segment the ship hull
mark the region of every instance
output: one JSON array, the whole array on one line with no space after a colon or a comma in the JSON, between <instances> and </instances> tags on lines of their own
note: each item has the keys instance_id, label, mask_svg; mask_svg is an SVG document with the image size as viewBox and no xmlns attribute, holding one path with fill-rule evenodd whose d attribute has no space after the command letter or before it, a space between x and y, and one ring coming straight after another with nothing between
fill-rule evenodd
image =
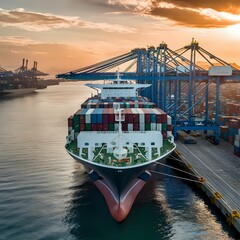
<instances>
[{"instance_id":1,"label":"ship hull","mask_svg":"<svg viewBox=\"0 0 240 240\"><path fill-rule=\"evenodd\" d=\"M68 152L74 159L83 164L85 168L89 173L89 177L94 184L100 191L104 197L108 206L110 212L112 216L116 221L120 222L124 220L128 215L135 200L138 194L151 176L150 172L147 170L153 170L155 166L157 161L162 161L170 155L172 151L158 159L147 164L129 168L112 168L96 165L86 161L68 151Z\"/></svg>"}]
</instances>

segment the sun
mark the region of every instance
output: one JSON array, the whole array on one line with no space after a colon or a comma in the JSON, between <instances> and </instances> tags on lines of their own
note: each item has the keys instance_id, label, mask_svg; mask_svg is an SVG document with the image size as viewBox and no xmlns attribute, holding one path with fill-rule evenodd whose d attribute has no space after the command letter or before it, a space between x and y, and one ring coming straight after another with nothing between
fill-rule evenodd
<instances>
[{"instance_id":1,"label":"sun","mask_svg":"<svg viewBox=\"0 0 240 240\"><path fill-rule=\"evenodd\" d=\"M225 29L229 32L228 33L235 37L240 38L240 24L234 24L236 25L229 26Z\"/></svg>"}]
</instances>

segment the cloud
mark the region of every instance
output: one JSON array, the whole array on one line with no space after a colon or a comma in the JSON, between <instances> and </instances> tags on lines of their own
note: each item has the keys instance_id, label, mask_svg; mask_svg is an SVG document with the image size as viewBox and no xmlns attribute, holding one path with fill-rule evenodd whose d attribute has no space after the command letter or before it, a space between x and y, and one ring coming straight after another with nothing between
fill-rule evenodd
<instances>
[{"instance_id":1,"label":"cloud","mask_svg":"<svg viewBox=\"0 0 240 240\"><path fill-rule=\"evenodd\" d=\"M27 37L17 36L11 36L3 37L5 36L0 36L0 43L3 44L10 44L16 46L26 46L32 44L38 44L41 42L33 40Z\"/></svg>"},{"instance_id":2,"label":"cloud","mask_svg":"<svg viewBox=\"0 0 240 240\"><path fill-rule=\"evenodd\" d=\"M136 29L122 25L105 23L93 22L86 21L82 20L77 17L63 16L46 13L41 13L26 11L22 8L13 10L6 10L0 8L0 27L12 27L22 29L28 31L44 31L59 28L70 28L72 27L83 28L101 30L107 32L130 33L134 33Z\"/></svg>"},{"instance_id":3,"label":"cloud","mask_svg":"<svg viewBox=\"0 0 240 240\"><path fill-rule=\"evenodd\" d=\"M180 25L183 25L188 27L205 28L218 28L227 27L227 26L236 24L240 22L240 17L239 20L232 19L228 19L224 14L220 14L217 12L211 9L198 10L188 9L180 9L175 7L173 8L153 8L149 14L153 16L163 17L174 21Z\"/></svg>"},{"instance_id":4,"label":"cloud","mask_svg":"<svg viewBox=\"0 0 240 240\"><path fill-rule=\"evenodd\" d=\"M173 21L177 24L189 27L204 28L221 28L233 25L240 23L240 0L232 0L228 1L222 0L198 1L188 0L108 0L108 4L115 5L121 5L135 13L143 14L155 17L167 19Z\"/></svg>"},{"instance_id":5,"label":"cloud","mask_svg":"<svg viewBox=\"0 0 240 240\"><path fill-rule=\"evenodd\" d=\"M166 1L158 0L154 0L156 1L152 1L156 4L163 2L170 4L172 4L178 7L188 8L195 9L202 9L200 8L207 9L211 9L215 10L219 12L226 12L234 14L239 14L240 12L240 1L238 0L213 0L203 1L183 0L164 0Z\"/></svg>"}]
</instances>

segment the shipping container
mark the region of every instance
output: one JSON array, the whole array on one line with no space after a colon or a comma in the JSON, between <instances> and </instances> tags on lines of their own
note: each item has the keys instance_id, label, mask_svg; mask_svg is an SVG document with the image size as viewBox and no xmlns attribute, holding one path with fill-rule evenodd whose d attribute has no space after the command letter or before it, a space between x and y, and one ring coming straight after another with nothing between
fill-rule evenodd
<instances>
[{"instance_id":1,"label":"shipping container","mask_svg":"<svg viewBox=\"0 0 240 240\"><path fill-rule=\"evenodd\" d=\"M85 130L87 131L91 131L91 123L86 123L85 126Z\"/></svg>"},{"instance_id":2,"label":"shipping container","mask_svg":"<svg viewBox=\"0 0 240 240\"><path fill-rule=\"evenodd\" d=\"M103 125L103 131L109 131L109 125L110 124L106 123L101 124Z\"/></svg>"},{"instance_id":3,"label":"shipping container","mask_svg":"<svg viewBox=\"0 0 240 240\"><path fill-rule=\"evenodd\" d=\"M162 125L162 131L167 131L167 125L168 124L164 123Z\"/></svg>"},{"instance_id":4,"label":"shipping container","mask_svg":"<svg viewBox=\"0 0 240 240\"><path fill-rule=\"evenodd\" d=\"M141 131L145 131L145 124L144 123L140 123L139 126L139 130Z\"/></svg>"},{"instance_id":5,"label":"shipping container","mask_svg":"<svg viewBox=\"0 0 240 240\"><path fill-rule=\"evenodd\" d=\"M107 124L108 123L109 115L109 109L108 108L104 108L103 111L103 119L102 120L104 124Z\"/></svg>"},{"instance_id":6,"label":"shipping container","mask_svg":"<svg viewBox=\"0 0 240 240\"><path fill-rule=\"evenodd\" d=\"M167 116L167 124L170 125L172 124L172 119L168 114Z\"/></svg>"},{"instance_id":7,"label":"shipping container","mask_svg":"<svg viewBox=\"0 0 240 240\"><path fill-rule=\"evenodd\" d=\"M135 131L139 131L140 129L139 123L137 122L138 123L134 123L133 126L133 130Z\"/></svg>"},{"instance_id":8,"label":"shipping container","mask_svg":"<svg viewBox=\"0 0 240 240\"><path fill-rule=\"evenodd\" d=\"M162 131L162 124L160 123L156 123L156 127L157 129L155 130L159 131Z\"/></svg>"},{"instance_id":9,"label":"shipping container","mask_svg":"<svg viewBox=\"0 0 240 240\"><path fill-rule=\"evenodd\" d=\"M167 125L167 131L173 131L173 125Z\"/></svg>"},{"instance_id":10,"label":"shipping container","mask_svg":"<svg viewBox=\"0 0 240 240\"><path fill-rule=\"evenodd\" d=\"M86 113L85 114L85 123L91 123L91 115L94 109L88 109Z\"/></svg>"},{"instance_id":11,"label":"shipping container","mask_svg":"<svg viewBox=\"0 0 240 240\"><path fill-rule=\"evenodd\" d=\"M108 123L108 127L109 131L114 131L114 123Z\"/></svg>"},{"instance_id":12,"label":"shipping container","mask_svg":"<svg viewBox=\"0 0 240 240\"><path fill-rule=\"evenodd\" d=\"M119 131L119 124L117 123L114 124L114 129L115 131Z\"/></svg>"},{"instance_id":13,"label":"shipping container","mask_svg":"<svg viewBox=\"0 0 240 240\"><path fill-rule=\"evenodd\" d=\"M146 131L150 131L151 129L151 124L149 123L145 123L145 129Z\"/></svg>"},{"instance_id":14,"label":"shipping container","mask_svg":"<svg viewBox=\"0 0 240 240\"><path fill-rule=\"evenodd\" d=\"M156 131L157 130L156 123L152 122L151 122L150 126L151 124L151 131Z\"/></svg>"},{"instance_id":15,"label":"shipping container","mask_svg":"<svg viewBox=\"0 0 240 240\"><path fill-rule=\"evenodd\" d=\"M97 131L98 127L96 123L92 123L91 126L92 131Z\"/></svg>"},{"instance_id":16,"label":"shipping container","mask_svg":"<svg viewBox=\"0 0 240 240\"><path fill-rule=\"evenodd\" d=\"M133 123L129 123L128 126L128 131L133 131L134 130L133 127Z\"/></svg>"},{"instance_id":17,"label":"shipping container","mask_svg":"<svg viewBox=\"0 0 240 240\"><path fill-rule=\"evenodd\" d=\"M68 127L74 128L73 127L73 116L70 116L68 119Z\"/></svg>"}]
</instances>

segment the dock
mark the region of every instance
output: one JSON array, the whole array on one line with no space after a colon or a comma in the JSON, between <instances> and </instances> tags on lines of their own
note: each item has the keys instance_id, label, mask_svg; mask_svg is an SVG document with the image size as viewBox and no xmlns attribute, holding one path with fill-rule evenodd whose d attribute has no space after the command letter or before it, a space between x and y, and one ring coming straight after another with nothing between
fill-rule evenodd
<instances>
[{"instance_id":1,"label":"dock","mask_svg":"<svg viewBox=\"0 0 240 240\"><path fill-rule=\"evenodd\" d=\"M240 233L240 158L239 158L233 154L233 146L226 142L221 141L219 145L214 145L202 137L197 137L197 144L184 144L179 141L176 141L177 145L177 150L179 154L179 158L188 165L188 170L195 175L201 180L202 184L199 184L201 188L222 213L226 218L228 224L234 226L236 230Z\"/></svg>"}]
</instances>

